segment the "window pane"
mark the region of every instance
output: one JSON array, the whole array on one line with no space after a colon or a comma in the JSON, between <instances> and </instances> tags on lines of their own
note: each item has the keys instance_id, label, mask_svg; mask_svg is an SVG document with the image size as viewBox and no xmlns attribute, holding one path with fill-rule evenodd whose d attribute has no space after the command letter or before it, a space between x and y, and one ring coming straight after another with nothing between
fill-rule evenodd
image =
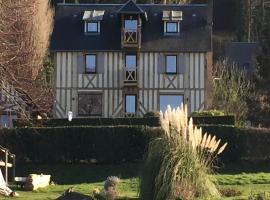
<instances>
[{"instance_id":1,"label":"window pane","mask_svg":"<svg viewBox=\"0 0 270 200\"><path fill-rule=\"evenodd\" d=\"M8 115L4 115L0 116L1 121L0 119L1 124L0 122L0 127L9 127L10 125L10 119Z\"/></svg>"},{"instance_id":2,"label":"window pane","mask_svg":"<svg viewBox=\"0 0 270 200\"><path fill-rule=\"evenodd\" d=\"M102 114L102 95L100 94L79 94L78 97L78 114L82 116L101 116Z\"/></svg>"},{"instance_id":3,"label":"window pane","mask_svg":"<svg viewBox=\"0 0 270 200\"><path fill-rule=\"evenodd\" d=\"M126 105L125 109L126 113L135 113L136 111L136 95L126 95Z\"/></svg>"},{"instance_id":4,"label":"window pane","mask_svg":"<svg viewBox=\"0 0 270 200\"><path fill-rule=\"evenodd\" d=\"M177 69L177 56L166 56L166 72L169 73L175 73L177 72L176 67Z\"/></svg>"},{"instance_id":5,"label":"window pane","mask_svg":"<svg viewBox=\"0 0 270 200\"><path fill-rule=\"evenodd\" d=\"M95 72L96 70L96 55L86 55L86 72Z\"/></svg>"},{"instance_id":6,"label":"window pane","mask_svg":"<svg viewBox=\"0 0 270 200\"><path fill-rule=\"evenodd\" d=\"M166 28L167 32L171 33L170 32L176 33L174 32L178 32L177 27L177 23L173 22L168 22L166 23L167 29Z\"/></svg>"},{"instance_id":7,"label":"window pane","mask_svg":"<svg viewBox=\"0 0 270 200\"><path fill-rule=\"evenodd\" d=\"M164 112L167 108L168 104L169 105L173 108L177 108L179 105L180 107L183 102L183 95L160 95L160 110Z\"/></svg>"},{"instance_id":8,"label":"window pane","mask_svg":"<svg viewBox=\"0 0 270 200\"><path fill-rule=\"evenodd\" d=\"M135 55L126 55L126 68L132 69L136 68L136 64L137 56Z\"/></svg>"},{"instance_id":9,"label":"window pane","mask_svg":"<svg viewBox=\"0 0 270 200\"><path fill-rule=\"evenodd\" d=\"M125 20L125 29L137 30L137 20Z\"/></svg>"},{"instance_id":10,"label":"window pane","mask_svg":"<svg viewBox=\"0 0 270 200\"><path fill-rule=\"evenodd\" d=\"M98 23L94 22L88 22L87 25L87 31L90 32L98 32Z\"/></svg>"}]
</instances>

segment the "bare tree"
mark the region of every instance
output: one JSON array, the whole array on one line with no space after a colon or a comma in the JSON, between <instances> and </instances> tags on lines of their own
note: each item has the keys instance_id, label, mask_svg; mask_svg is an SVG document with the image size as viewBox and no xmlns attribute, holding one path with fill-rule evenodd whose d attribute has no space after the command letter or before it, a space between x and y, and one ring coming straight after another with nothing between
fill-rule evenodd
<instances>
[{"instance_id":1,"label":"bare tree","mask_svg":"<svg viewBox=\"0 0 270 200\"><path fill-rule=\"evenodd\" d=\"M52 92L51 88L36 84L36 81L43 69L43 60L48 49L50 36L52 31L53 19L53 13L48 0L0 0L0 73L1 81L10 85L30 104L35 104L39 112L43 113L50 112L52 103Z\"/></svg>"},{"instance_id":2,"label":"bare tree","mask_svg":"<svg viewBox=\"0 0 270 200\"><path fill-rule=\"evenodd\" d=\"M250 77L247 74L245 70L241 69L233 63L232 63L227 60L219 60L214 66L213 73L214 77L213 82L214 80L213 87L213 108L221 110L225 112L225 114L234 114L236 118L237 125L242 125L246 118L248 114L249 109L246 101L254 96L254 84Z\"/></svg>"}]
</instances>

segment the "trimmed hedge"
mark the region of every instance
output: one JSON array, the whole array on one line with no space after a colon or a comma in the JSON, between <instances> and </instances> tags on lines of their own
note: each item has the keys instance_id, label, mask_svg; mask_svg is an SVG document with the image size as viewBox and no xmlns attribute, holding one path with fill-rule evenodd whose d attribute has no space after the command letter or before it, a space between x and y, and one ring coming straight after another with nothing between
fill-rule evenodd
<instances>
[{"instance_id":1,"label":"trimmed hedge","mask_svg":"<svg viewBox=\"0 0 270 200\"><path fill-rule=\"evenodd\" d=\"M219 139L221 139L221 143L223 144L227 141L228 145L225 150L220 156L220 160L223 162L234 162L240 160L241 156L240 152L239 151L239 144L238 146L239 140L239 135L237 130L238 129L233 126L215 125L200 125L201 129L202 127L203 132L207 132L209 134L214 135Z\"/></svg>"},{"instance_id":2,"label":"trimmed hedge","mask_svg":"<svg viewBox=\"0 0 270 200\"><path fill-rule=\"evenodd\" d=\"M17 127L34 127L32 126L39 127L49 127L82 126L118 126L120 125L139 126L160 127L160 122L159 117L156 117L157 113L147 113L146 117L140 118L75 118L70 122L66 119L47 119L27 121L22 120L18 119L19 120L14 120L14 126ZM226 125L235 125L235 120L234 116L205 116L203 117L193 117L193 123L199 125L203 124Z\"/></svg>"},{"instance_id":3,"label":"trimmed hedge","mask_svg":"<svg viewBox=\"0 0 270 200\"><path fill-rule=\"evenodd\" d=\"M83 162L87 163L91 162L104 163L111 163L134 162L142 160L144 154L150 140L154 136L160 133L160 129L149 128L141 126L134 126L130 127L126 126L119 126L115 127L70 127L48 128L28 128L6 129L0 129L0 144L11 150L11 152L16 154L18 162L47 163L78 163Z\"/></svg>"},{"instance_id":4,"label":"trimmed hedge","mask_svg":"<svg viewBox=\"0 0 270 200\"><path fill-rule=\"evenodd\" d=\"M235 117L233 116L206 116L202 117L193 117L193 123L197 125L203 125L207 124L214 125L229 125L234 126L235 124Z\"/></svg>"},{"instance_id":5,"label":"trimmed hedge","mask_svg":"<svg viewBox=\"0 0 270 200\"><path fill-rule=\"evenodd\" d=\"M228 162L245 161L254 162L265 161L270 160L270 129L248 128L237 128L233 126L220 126L204 125L200 127L202 127L203 131L211 134L216 136L222 140L222 142L228 142L228 145L225 150L220 157L222 162Z\"/></svg>"},{"instance_id":6,"label":"trimmed hedge","mask_svg":"<svg viewBox=\"0 0 270 200\"><path fill-rule=\"evenodd\" d=\"M12 152L16 154L18 162L45 163L49 164L64 163L100 163L113 164L117 163L143 161L142 160L151 139L160 135L162 130L158 128L143 126L113 126L100 127L84 126L78 127L32 128L0 129L0 145L7 147ZM211 125L200 125L204 131L222 140L222 143L229 142L227 147L220 157L220 161L226 163L230 162L249 161L253 162L270 160L270 129L240 129L233 126Z\"/></svg>"},{"instance_id":7,"label":"trimmed hedge","mask_svg":"<svg viewBox=\"0 0 270 200\"><path fill-rule=\"evenodd\" d=\"M145 117L143 118L74 118L70 123L67 118L61 119L49 119L33 120L29 122L22 120L14 120L14 126L17 127L23 127L27 126L32 127L32 126L47 127L53 127L74 126L116 126L120 125L137 126L143 125L146 126L154 127L158 127L160 126L160 122L159 117Z\"/></svg>"}]
</instances>

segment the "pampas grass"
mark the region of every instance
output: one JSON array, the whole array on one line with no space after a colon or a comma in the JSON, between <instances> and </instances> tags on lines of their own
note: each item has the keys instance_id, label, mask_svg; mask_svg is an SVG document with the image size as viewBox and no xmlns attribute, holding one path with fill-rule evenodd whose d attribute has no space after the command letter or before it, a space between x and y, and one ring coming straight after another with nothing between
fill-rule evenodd
<instances>
[{"instance_id":1,"label":"pampas grass","mask_svg":"<svg viewBox=\"0 0 270 200\"><path fill-rule=\"evenodd\" d=\"M227 143L220 145L221 141L207 133L202 133L202 129L193 125L192 119L188 120L187 107L185 106L178 107L177 109L172 109L169 105L167 109L164 113L160 111L160 119L164 134L150 143L146 162L141 179L140 192L140 197L142 200L149 199L157 200L176 199L188 200L197 197L206 198L216 198L220 196L219 192L214 183L209 176L214 161L217 155L223 152L226 147Z\"/></svg>"}]
</instances>

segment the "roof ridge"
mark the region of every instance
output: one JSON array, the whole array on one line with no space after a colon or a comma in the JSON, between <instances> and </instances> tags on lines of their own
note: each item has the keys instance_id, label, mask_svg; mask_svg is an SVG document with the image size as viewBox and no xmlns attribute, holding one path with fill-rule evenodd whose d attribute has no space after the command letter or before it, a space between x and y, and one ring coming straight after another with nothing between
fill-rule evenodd
<instances>
[{"instance_id":1,"label":"roof ridge","mask_svg":"<svg viewBox=\"0 0 270 200\"><path fill-rule=\"evenodd\" d=\"M57 3L57 6L94 6L98 5L103 6L122 6L126 4L116 4L118 3L113 4L109 3L107 4L103 3L101 4L95 3L97 4L91 3L84 3L80 4L74 3ZM136 5L143 6L164 6L168 7L173 6L177 6L181 7L179 6L190 7L200 7L207 6L207 4L203 3L205 4L138 4Z\"/></svg>"}]
</instances>

